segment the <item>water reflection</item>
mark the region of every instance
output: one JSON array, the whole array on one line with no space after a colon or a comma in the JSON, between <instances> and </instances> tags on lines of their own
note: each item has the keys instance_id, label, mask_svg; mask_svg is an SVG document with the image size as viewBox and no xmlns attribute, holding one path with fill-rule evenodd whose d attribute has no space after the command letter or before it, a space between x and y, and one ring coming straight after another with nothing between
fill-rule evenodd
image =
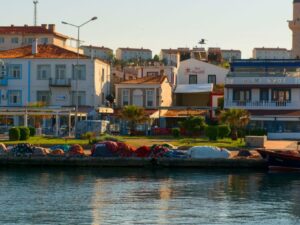
<instances>
[{"instance_id":1,"label":"water reflection","mask_svg":"<svg viewBox=\"0 0 300 225\"><path fill-rule=\"evenodd\" d=\"M101 168L93 169L0 169L0 223L29 224L125 224L139 223L146 224L178 224L182 223L193 224L261 224L261 220L266 224L298 224L300 220L300 174L262 173L222 171L184 170L105 169Z\"/></svg>"}]
</instances>

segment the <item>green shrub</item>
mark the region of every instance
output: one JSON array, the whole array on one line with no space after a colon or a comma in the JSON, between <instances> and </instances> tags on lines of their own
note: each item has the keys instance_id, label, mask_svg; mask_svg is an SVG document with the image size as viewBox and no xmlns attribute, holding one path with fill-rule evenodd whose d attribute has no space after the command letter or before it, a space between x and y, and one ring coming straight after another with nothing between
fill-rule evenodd
<instances>
[{"instance_id":1,"label":"green shrub","mask_svg":"<svg viewBox=\"0 0 300 225\"><path fill-rule=\"evenodd\" d=\"M20 140L28 140L30 136L30 129L27 127L19 127L20 133Z\"/></svg>"},{"instance_id":2,"label":"green shrub","mask_svg":"<svg viewBox=\"0 0 300 225\"><path fill-rule=\"evenodd\" d=\"M219 125L218 128L218 134L221 139L222 139L229 136L231 132L231 130L229 126L227 125Z\"/></svg>"},{"instance_id":3,"label":"green shrub","mask_svg":"<svg viewBox=\"0 0 300 225\"><path fill-rule=\"evenodd\" d=\"M36 128L33 127L29 127L30 133L30 137L34 137L36 133Z\"/></svg>"},{"instance_id":4,"label":"green shrub","mask_svg":"<svg viewBox=\"0 0 300 225\"><path fill-rule=\"evenodd\" d=\"M94 132L87 132L83 134L82 134L81 138L85 140L89 140L89 141L94 138L96 137L94 136L96 136Z\"/></svg>"},{"instance_id":5,"label":"green shrub","mask_svg":"<svg viewBox=\"0 0 300 225\"><path fill-rule=\"evenodd\" d=\"M20 140L20 129L17 127L13 127L9 129L9 140L12 141L16 141Z\"/></svg>"},{"instance_id":6,"label":"green shrub","mask_svg":"<svg viewBox=\"0 0 300 225\"><path fill-rule=\"evenodd\" d=\"M180 135L180 128L172 128L172 134L174 138L178 138Z\"/></svg>"},{"instance_id":7,"label":"green shrub","mask_svg":"<svg viewBox=\"0 0 300 225\"><path fill-rule=\"evenodd\" d=\"M218 136L218 126L207 126L205 129L205 135L210 139L208 140L213 140L213 141L217 140Z\"/></svg>"}]
</instances>

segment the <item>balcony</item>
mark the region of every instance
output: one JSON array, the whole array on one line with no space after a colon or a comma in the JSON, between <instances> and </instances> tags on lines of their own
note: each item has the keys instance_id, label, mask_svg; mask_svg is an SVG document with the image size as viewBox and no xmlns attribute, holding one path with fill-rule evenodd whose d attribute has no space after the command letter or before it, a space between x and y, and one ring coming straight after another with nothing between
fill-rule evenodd
<instances>
[{"instance_id":1,"label":"balcony","mask_svg":"<svg viewBox=\"0 0 300 225\"><path fill-rule=\"evenodd\" d=\"M300 107L300 102L282 101L226 101L224 105L225 108L234 108L252 110L298 110Z\"/></svg>"},{"instance_id":2,"label":"balcony","mask_svg":"<svg viewBox=\"0 0 300 225\"><path fill-rule=\"evenodd\" d=\"M296 77L290 76L263 76L265 77L256 76L234 77L228 76L225 81L225 86L239 86L243 85L243 86L247 85L252 86L267 86L278 85L295 86L299 86L300 88L300 76L294 76Z\"/></svg>"},{"instance_id":3,"label":"balcony","mask_svg":"<svg viewBox=\"0 0 300 225\"><path fill-rule=\"evenodd\" d=\"M50 78L49 81L49 86L52 87L71 87L71 79L56 79Z\"/></svg>"}]
</instances>

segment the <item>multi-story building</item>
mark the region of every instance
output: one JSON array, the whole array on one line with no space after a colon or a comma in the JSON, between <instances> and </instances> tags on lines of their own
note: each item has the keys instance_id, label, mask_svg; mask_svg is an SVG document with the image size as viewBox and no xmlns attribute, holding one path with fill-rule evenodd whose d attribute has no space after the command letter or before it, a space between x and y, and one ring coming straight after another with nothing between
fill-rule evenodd
<instances>
[{"instance_id":1,"label":"multi-story building","mask_svg":"<svg viewBox=\"0 0 300 225\"><path fill-rule=\"evenodd\" d=\"M30 26L26 25L22 26L13 26L15 25L7 26L0 26L0 50L5 50L17 48L32 44L34 40L38 39L38 44L53 44L58 46L72 51L76 51L76 48L72 47L70 43L71 38L60 33L56 32L55 24L43 24L40 26Z\"/></svg>"},{"instance_id":2,"label":"multi-story building","mask_svg":"<svg viewBox=\"0 0 300 225\"><path fill-rule=\"evenodd\" d=\"M33 45L0 52L0 58L4 63L3 73L0 78L0 107L21 107L30 105L37 102L42 102L49 106L57 106L66 107L75 105L77 95L79 108L93 109L105 104L105 98L110 92L110 65L98 59L91 59L83 55L79 55L79 64L77 67L77 54L73 52L54 45L34 45Z\"/></svg>"},{"instance_id":3,"label":"multi-story building","mask_svg":"<svg viewBox=\"0 0 300 225\"><path fill-rule=\"evenodd\" d=\"M108 61L112 59L113 55L113 50L109 48L103 46L101 47L89 45L84 45L80 47L83 51L83 55L84 54L91 57L92 58L97 58Z\"/></svg>"},{"instance_id":4,"label":"multi-story building","mask_svg":"<svg viewBox=\"0 0 300 225\"><path fill-rule=\"evenodd\" d=\"M226 61L231 62L233 60L237 59L241 59L242 55L241 56L241 51L239 50L226 50L222 49L221 51L222 59Z\"/></svg>"},{"instance_id":5,"label":"multi-story building","mask_svg":"<svg viewBox=\"0 0 300 225\"><path fill-rule=\"evenodd\" d=\"M251 120L250 127L267 129L269 138L278 139L290 138L299 139L300 137L300 75L299 71L300 67L300 60L238 60L231 63L231 70L226 79L224 96L225 102L225 108L238 108L248 110L251 114Z\"/></svg>"},{"instance_id":6,"label":"multi-story building","mask_svg":"<svg viewBox=\"0 0 300 225\"><path fill-rule=\"evenodd\" d=\"M174 103L178 106L201 106L205 107L210 106L211 94L213 90L214 85L219 85L224 84L226 76L229 70L198 60L192 58L181 62L178 68L177 75L177 79L175 91L175 99Z\"/></svg>"},{"instance_id":7,"label":"multi-story building","mask_svg":"<svg viewBox=\"0 0 300 225\"><path fill-rule=\"evenodd\" d=\"M119 60L127 61L134 60L148 60L152 59L152 51L149 49L139 48L141 49L135 48L118 48L116 51L116 58Z\"/></svg>"},{"instance_id":8,"label":"multi-story building","mask_svg":"<svg viewBox=\"0 0 300 225\"><path fill-rule=\"evenodd\" d=\"M178 49L162 49L159 56L160 60L164 61L165 65L171 66L175 66L175 67L177 66L178 58Z\"/></svg>"},{"instance_id":9,"label":"multi-story building","mask_svg":"<svg viewBox=\"0 0 300 225\"><path fill-rule=\"evenodd\" d=\"M287 48L267 48L261 47L263 48L254 48L253 51L253 59L290 59L291 57L291 51L286 49Z\"/></svg>"}]
</instances>

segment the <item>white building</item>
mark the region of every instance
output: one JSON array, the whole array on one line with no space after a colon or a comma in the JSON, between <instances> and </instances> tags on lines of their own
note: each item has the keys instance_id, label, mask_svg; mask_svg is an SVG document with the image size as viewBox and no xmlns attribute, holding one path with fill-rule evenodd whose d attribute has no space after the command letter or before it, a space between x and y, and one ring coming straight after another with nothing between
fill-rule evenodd
<instances>
[{"instance_id":1,"label":"white building","mask_svg":"<svg viewBox=\"0 0 300 225\"><path fill-rule=\"evenodd\" d=\"M225 60L229 62L235 59L241 59L242 55L241 56L241 51L239 50L226 50L222 49L221 52L221 53L223 60Z\"/></svg>"},{"instance_id":2,"label":"white building","mask_svg":"<svg viewBox=\"0 0 300 225\"><path fill-rule=\"evenodd\" d=\"M228 109L231 108L245 109L249 111L251 115L251 122L249 126L252 128L261 128L267 130L268 134L268 138L275 139L300 139L300 133L300 75L299 71L300 65L300 60L242 60L231 63L231 71L226 78L224 98L224 107Z\"/></svg>"},{"instance_id":3,"label":"white building","mask_svg":"<svg viewBox=\"0 0 300 225\"><path fill-rule=\"evenodd\" d=\"M284 48L266 48L262 47L264 48L254 48L253 51L253 59L291 59L291 51Z\"/></svg>"},{"instance_id":4,"label":"white building","mask_svg":"<svg viewBox=\"0 0 300 225\"><path fill-rule=\"evenodd\" d=\"M56 30L55 24L43 24L40 26L30 26L26 25L22 26L13 26L15 25L7 26L0 26L0 51L5 50L17 48L25 46L32 44L34 40L38 39L38 44L53 44L58 46L72 51L76 51L76 48L71 46L71 38L65 35L58 33Z\"/></svg>"},{"instance_id":5,"label":"white building","mask_svg":"<svg viewBox=\"0 0 300 225\"><path fill-rule=\"evenodd\" d=\"M198 60L192 58L181 62L178 68L177 75L177 79L175 91L176 103L177 106L210 106L210 96L213 90L214 85L224 84L226 76L229 70L220 67Z\"/></svg>"},{"instance_id":6,"label":"white building","mask_svg":"<svg viewBox=\"0 0 300 225\"><path fill-rule=\"evenodd\" d=\"M52 45L41 45L37 46L33 45L0 52L0 59L4 61L5 66L5 70L0 79L0 107L15 107L26 106L38 102L42 102L49 106L74 106L76 101L74 97L78 96L78 101L79 107L91 108L92 109L105 104L105 99L106 95L110 94L110 65L100 60L96 59L92 60L84 55L80 55L78 71L76 74L77 54L71 51Z\"/></svg>"},{"instance_id":7,"label":"white building","mask_svg":"<svg viewBox=\"0 0 300 225\"><path fill-rule=\"evenodd\" d=\"M127 61L134 60L147 60L152 59L152 51L149 49L139 48L141 49L135 48L118 48L116 51L116 58L119 60Z\"/></svg>"},{"instance_id":8,"label":"white building","mask_svg":"<svg viewBox=\"0 0 300 225\"><path fill-rule=\"evenodd\" d=\"M102 46L103 47L93 46L91 45L87 46L84 45L80 47L83 51L83 55L84 54L92 58L98 58L103 60L107 60L107 61L112 59L113 55L113 50L109 48Z\"/></svg>"}]
</instances>

